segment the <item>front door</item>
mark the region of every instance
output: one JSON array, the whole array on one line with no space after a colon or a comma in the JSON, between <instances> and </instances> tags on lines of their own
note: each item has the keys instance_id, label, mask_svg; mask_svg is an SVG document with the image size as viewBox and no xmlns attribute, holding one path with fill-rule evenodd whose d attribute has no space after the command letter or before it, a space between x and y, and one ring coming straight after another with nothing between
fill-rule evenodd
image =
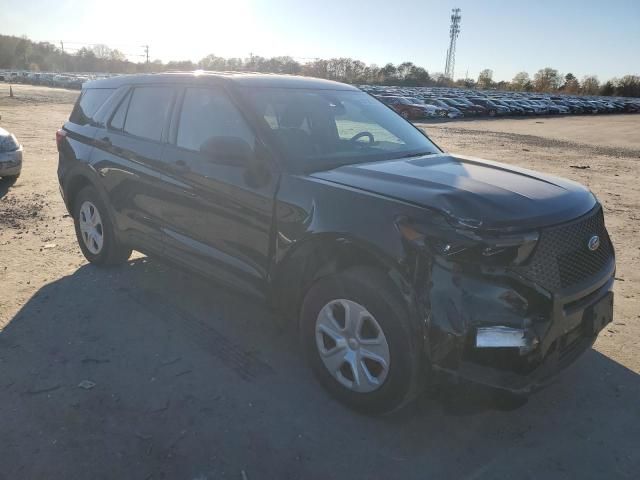
<instances>
[{"instance_id":1,"label":"front door","mask_svg":"<svg viewBox=\"0 0 640 480\"><path fill-rule=\"evenodd\" d=\"M259 174L255 174L256 162L262 162L256 151L257 140L252 130L232 101L220 87L185 87L180 97L174 118L175 122L172 140L165 150L164 163L168 173L185 185L180 198L165 214L165 227L167 251L169 255L225 282L249 288L260 294L265 293L268 271L274 197L278 175L265 163L260 163ZM247 157L237 155L239 146L246 146Z\"/></svg>"}]
</instances>

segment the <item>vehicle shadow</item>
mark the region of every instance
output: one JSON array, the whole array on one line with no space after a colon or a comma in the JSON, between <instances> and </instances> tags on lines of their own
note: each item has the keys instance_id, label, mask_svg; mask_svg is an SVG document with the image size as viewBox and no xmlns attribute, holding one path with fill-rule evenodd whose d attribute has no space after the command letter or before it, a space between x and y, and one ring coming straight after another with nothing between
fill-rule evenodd
<instances>
[{"instance_id":1,"label":"vehicle shadow","mask_svg":"<svg viewBox=\"0 0 640 480\"><path fill-rule=\"evenodd\" d=\"M88 265L43 287L27 301L0 333L0 478L99 478L512 478L517 474L526 478L608 478L630 476L640 465L638 454L640 379L637 374L594 350L551 386L524 404L514 404L484 391L455 386L424 396L414 406L389 417L372 418L354 413L329 398L312 377L302 360L294 331L277 328L277 318L261 304L249 301L242 295L152 259L139 258L119 268L101 269Z\"/></svg>"}]
</instances>

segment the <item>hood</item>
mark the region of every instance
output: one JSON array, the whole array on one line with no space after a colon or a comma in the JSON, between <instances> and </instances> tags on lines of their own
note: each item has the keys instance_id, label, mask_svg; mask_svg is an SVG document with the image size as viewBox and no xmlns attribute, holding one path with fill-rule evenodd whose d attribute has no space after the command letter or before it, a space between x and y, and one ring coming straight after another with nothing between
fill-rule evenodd
<instances>
[{"instance_id":1,"label":"hood","mask_svg":"<svg viewBox=\"0 0 640 480\"><path fill-rule=\"evenodd\" d=\"M331 170L312 173L312 177L364 190L439 211L453 219L481 229L519 230L536 228L563 222L585 214L597 204L596 200L589 190L578 183L528 170L497 163L459 155L439 154L420 157L342 166Z\"/></svg>"}]
</instances>

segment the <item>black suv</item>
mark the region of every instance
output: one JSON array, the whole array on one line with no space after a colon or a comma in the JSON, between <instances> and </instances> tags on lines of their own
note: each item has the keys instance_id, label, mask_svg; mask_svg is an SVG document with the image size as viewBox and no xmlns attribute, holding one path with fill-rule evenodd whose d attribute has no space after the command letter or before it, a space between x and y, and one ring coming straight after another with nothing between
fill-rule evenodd
<instances>
[{"instance_id":1,"label":"black suv","mask_svg":"<svg viewBox=\"0 0 640 480\"><path fill-rule=\"evenodd\" d=\"M614 252L604 222L602 208L592 193L577 183L511 166L443 153L425 134L371 96L351 86L311 78L250 74L181 73L118 77L86 83L68 122L57 133L60 190L75 223L79 244L88 261L100 265L124 263L134 249L172 261L266 299L299 329L303 350L321 383L335 396L352 407L372 413L391 412L416 396L425 382L451 375L516 392L529 392L590 348L601 328L612 319Z\"/></svg>"}]
</instances>

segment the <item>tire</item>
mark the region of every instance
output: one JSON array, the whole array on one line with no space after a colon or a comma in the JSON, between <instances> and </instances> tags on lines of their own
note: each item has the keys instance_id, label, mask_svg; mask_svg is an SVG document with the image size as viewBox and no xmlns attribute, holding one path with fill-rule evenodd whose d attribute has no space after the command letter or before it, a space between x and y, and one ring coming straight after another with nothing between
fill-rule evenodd
<instances>
[{"instance_id":1,"label":"tire","mask_svg":"<svg viewBox=\"0 0 640 480\"><path fill-rule=\"evenodd\" d=\"M125 263L131 255L132 250L127 246L123 245L117 237L113 224L108 211L95 188L91 186L86 186L76 196L73 203L74 207L73 216L78 243L84 256L90 263L98 265L115 265ZM92 206L95 217L99 221L94 228L94 240L99 236L103 237L101 242L90 241L87 234L83 229L82 225L87 223L84 219L88 217L86 208L91 211Z\"/></svg>"},{"instance_id":2,"label":"tire","mask_svg":"<svg viewBox=\"0 0 640 480\"><path fill-rule=\"evenodd\" d=\"M1 178L11 186L11 185L15 184L20 176L20 174L18 174L16 175L5 176L1 177Z\"/></svg>"},{"instance_id":3,"label":"tire","mask_svg":"<svg viewBox=\"0 0 640 480\"><path fill-rule=\"evenodd\" d=\"M411 322L407 309L394 284L383 272L367 267L355 267L345 271L322 278L311 287L305 297L301 310L300 339L309 364L322 386L334 397L347 406L360 412L375 415L390 413L406 405L420 393L423 384L422 351L417 325ZM347 318L345 306L355 314L358 310L356 306L365 308L359 334L360 344L354 354L351 337L345 344L342 340L334 346L326 344L328 337L321 330L324 319L329 318L323 312L331 311L332 327L339 335L347 331L346 319L342 331L337 319L342 308L343 318ZM374 347L364 342L379 342L383 338L388 348L387 369L381 368L382 364L360 355L361 348L381 354L384 345L378 344ZM356 385L353 369L343 355L355 354L354 364L361 365L360 388ZM323 358L333 358L340 368L329 369ZM375 378L375 382L371 382L364 369ZM335 358L326 352L336 352ZM379 326L383 336L377 331ZM324 356L320 349L325 349Z\"/></svg>"}]
</instances>

